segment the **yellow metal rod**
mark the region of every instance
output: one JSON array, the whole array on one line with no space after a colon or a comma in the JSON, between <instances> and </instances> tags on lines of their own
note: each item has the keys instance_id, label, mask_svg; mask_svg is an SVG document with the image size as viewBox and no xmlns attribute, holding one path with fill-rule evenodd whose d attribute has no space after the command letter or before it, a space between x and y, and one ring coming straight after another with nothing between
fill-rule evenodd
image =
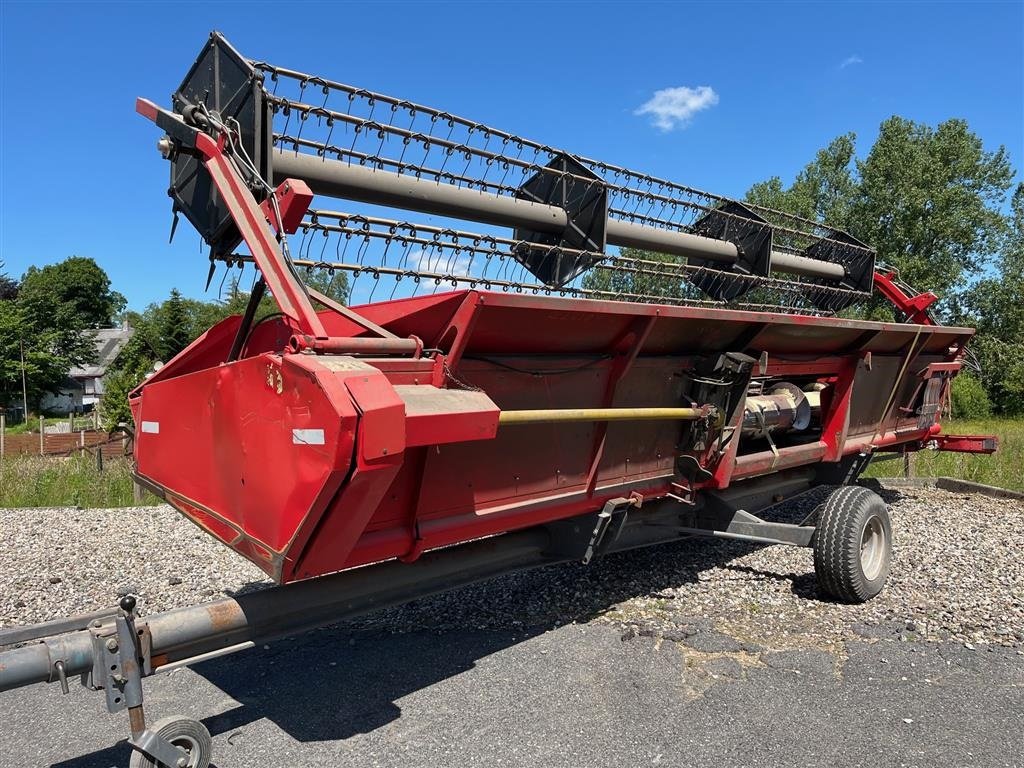
<instances>
[{"instance_id":1,"label":"yellow metal rod","mask_svg":"<svg viewBox=\"0 0 1024 768\"><path fill-rule=\"evenodd\" d=\"M599 408L524 410L502 411L499 416L499 424L519 424L642 420L698 420L713 414L697 408L681 407L676 408L664 407L649 407L647 408Z\"/></svg>"}]
</instances>

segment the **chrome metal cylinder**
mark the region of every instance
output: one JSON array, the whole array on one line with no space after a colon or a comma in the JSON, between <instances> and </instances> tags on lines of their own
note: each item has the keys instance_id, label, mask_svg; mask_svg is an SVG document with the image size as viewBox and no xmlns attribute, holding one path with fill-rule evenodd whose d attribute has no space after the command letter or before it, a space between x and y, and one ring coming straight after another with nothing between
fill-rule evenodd
<instances>
[{"instance_id":1,"label":"chrome metal cylinder","mask_svg":"<svg viewBox=\"0 0 1024 768\"><path fill-rule=\"evenodd\" d=\"M763 437L773 432L806 430L811 424L812 407L808 397L798 386L785 382L775 384L764 394L747 397L741 432L744 437Z\"/></svg>"}]
</instances>

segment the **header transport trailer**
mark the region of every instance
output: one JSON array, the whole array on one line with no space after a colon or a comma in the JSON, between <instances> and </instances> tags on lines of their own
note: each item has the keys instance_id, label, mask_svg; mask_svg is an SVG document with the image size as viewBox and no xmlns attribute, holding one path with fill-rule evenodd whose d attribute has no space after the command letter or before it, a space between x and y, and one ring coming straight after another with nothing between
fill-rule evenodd
<instances>
[{"instance_id":1,"label":"header transport trailer","mask_svg":"<svg viewBox=\"0 0 1024 768\"><path fill-rule=\"evenodd\" d=\"M210 246L211 270L255 267L248 309L210 329L131 393L136 479L283 586L141 619L130 595L113 611L6 631L0 640L0 689L79 676L88 687L104 690L110 711L129 710L134 766L207 766L212 742L201 723L179 717L146 724L141 679L149 674L510 571L699 535L812 548L821 591L843 601L865 601L881 591L889 571L892 526L883 500L855 482L876 451L993 451L993 438L944 436L937 421L973 331L936 325L926 312L935 296L915 293L875 262L874 250L843 231L549 147L450 113L243 57L215 32L173 96L170 111L140 98L136 110L163 131L158 150L169 162L174 213L184 215ZM823 483L837 489L801 524L774 523L764 509ZM303 284L303 269L324 269L350 287L349 307ZM843 318L877 294L890 302L896 323ZM348 210L312 208L314 197L346 200ZM280 311L259 316L266 294ZM409 220L406 213L435 215L430 224Z\"/></svg>"}]
</instances>

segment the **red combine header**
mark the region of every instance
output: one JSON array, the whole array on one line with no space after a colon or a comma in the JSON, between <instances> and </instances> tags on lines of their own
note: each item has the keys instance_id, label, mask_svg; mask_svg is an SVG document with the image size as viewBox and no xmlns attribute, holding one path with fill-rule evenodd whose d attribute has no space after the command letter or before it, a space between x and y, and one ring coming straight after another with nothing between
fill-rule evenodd
<instances>
[{"instance_id":1,"label":"red combine header","mask_svg":"<svg viewBox=\"0 0 1024 768\"><path fill-rule=\"evenodd\" d=\"M845 233L579 157L437 110L243 58L215 34L174 97L174 112L140 99L137 110L166 132L160 148L171 162L173 203L208 240L213 261L257 265L251 311L213 328L133 393L138 478L170 503L283 583L388 559L413 561L426 550L599 511L612 502L623 511L669 498L692 530L709 506L754 508L720 500L762 485L785 497L818 481L852 482L874 451L922 447L939 432L938 414L972 331L936 326L925 313L934 296L909 294L889 271L875 272L873 251ZM346 271L352 282L431 283L431 290L347 309L303 286L303 265ZM514 228L511 238L388 219L362 213L365 203ZM868 297L876 284L905 323L840 320L833 313ZM309 209L316 194L364 205L355 213ZM712 531L758 536L756 522L721 519ZM281 313L254 324L255 307L268 289ZM633 289L616 292L586 277L597 268ZM294 258L285 239L301 229L303 242ZM608 243L645 250L611 255Z\"/></svg>"},{"instance_id":2,"label":"red combine header","mask_svg":"<svg viewBox=\"0 0 1024 768\"><path fill-rule=\"evenodd\" d=\"M209 756L193 722L148 730L142 717L141 676L161 668L513 570L698 535L812 547L821 590L843 601L865 601L881 591L889 571L892 526L883 500L855 481L876 452L938 448L991 453L993 439L941 436L938 418L973 331L937 325L926 312L936 297L904 287L868 246L833 228L559 150L443 111L245 58L215 33L165 109L140 98L136 109L165 133L158 146L170 165L172 202L210 245L211 269L255 267L249 309L209 330L132 393L137 480L286 587L136 621L131 599L108 621L64 635L10 652L0 688L89 671L91 686L106 689L110 709L129 708L138 765ZM837 487L812 517L798 525L771 521L771 505L824 483ZM142 669L114 680L106 671L109 637L144 637ZM304 286L304 267L346 274L351 307ZM877 289L892 304L892 323L842 318ZM259 318L260 302L268 293L281 311ZM310 207L326 198L345 201L346 211ZM406 212L437 217L432 223L409 221Z\"/></svg>"}]
</instances>

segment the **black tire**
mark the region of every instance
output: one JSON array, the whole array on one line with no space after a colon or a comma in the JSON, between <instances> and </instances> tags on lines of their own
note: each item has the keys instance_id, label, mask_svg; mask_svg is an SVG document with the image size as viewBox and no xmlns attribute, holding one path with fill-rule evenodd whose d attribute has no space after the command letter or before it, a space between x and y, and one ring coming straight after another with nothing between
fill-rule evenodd
<instances>
[{"instance_id":1,"label":"black tire","mask_svg":"<svg viewBox=\"0 0 1024 768\"><path fill-rule=\"evenodd\" d=\"M820 508L813 545L815 570L820 590L837 599L851 603L863 603L877 595L884 586L890 571L892 549L891 522L887 505L878 495L866 488L858 486L844 486L833 492Z\"/></svg>"},{"instance_id":2,"label":"black tire","mask_svg":"<svg viewBox=\"0 0 1024 768\"><path fill-rule=\"evenodd\" d=\"M174 716L161 719L148 728L157 733L172 744L186 750L188 754L187 768L208 768L212 755L212 739L206 727L198 721L178 716ZM139 751L134 750L130 759L129 768L164 768L163 764L156 762ZM168 768L177 768L175 765Z\"/></svg>"}]
</instances>

